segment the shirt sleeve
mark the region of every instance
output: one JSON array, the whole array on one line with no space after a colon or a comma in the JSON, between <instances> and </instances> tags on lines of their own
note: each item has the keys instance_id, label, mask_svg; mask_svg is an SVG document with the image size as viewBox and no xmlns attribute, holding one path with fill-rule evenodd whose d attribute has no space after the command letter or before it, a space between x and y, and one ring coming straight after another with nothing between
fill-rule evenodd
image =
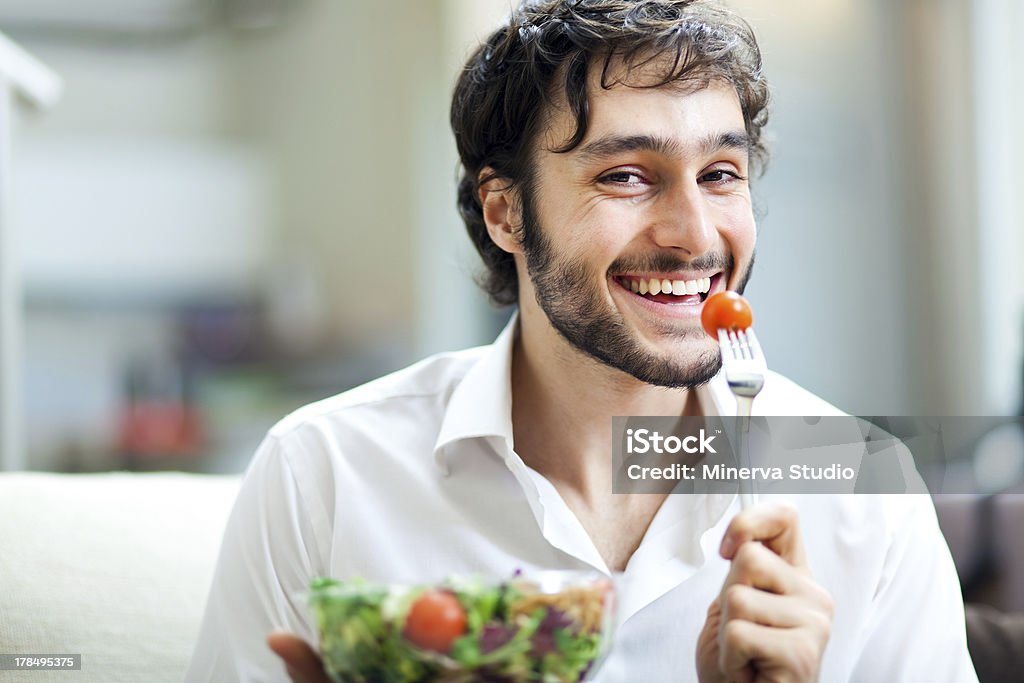
<instances>
[{"instance_id":1,"label":"shirt sleeve","mask_svg":"<svg viewBox=\"0 0 1024 683\"><path fill-rule=\"evenodd\" d=\"M905 494L879 497L890 510L893 529L891 543L873 599L871 614L862 647L850 680L859 683L874 683L878 681L928 681L932 683L977 683L977 677L967 649L964 608L959 582L950 554L939 529L934 509L927 495Z\"/></svg>"},{"instance_id":2,"label":"shirt sleeve","mask_svg":"<svg viewBox=\"0 0 1024 683\"><path fill-rule=\"evenodd\" d=\"M302 486L280 441L269 435L258 450L247 472L227 523L198 639L186 678L187 683L211 683L288 681L283 663L266 645L266 635L276 628L295 633L316 647L314 621L306 606L304 594L312 577L322 572L322 538L318 542L309 511L314 491Z\"/></svg>"}]
</instances>

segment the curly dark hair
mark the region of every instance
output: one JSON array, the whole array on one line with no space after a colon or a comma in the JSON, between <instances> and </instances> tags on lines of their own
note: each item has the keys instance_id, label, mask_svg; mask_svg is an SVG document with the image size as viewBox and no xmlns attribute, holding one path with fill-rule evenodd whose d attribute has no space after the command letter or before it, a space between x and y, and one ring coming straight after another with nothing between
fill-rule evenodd
<instances>
[{"instance_id":1,"label":"curly dark hair","mask_svg":"<svg viewBox=\"0 0 1024 683\"><path fill-rule=\"evenodd\" d=\"M458 207L470 237L487 269L479 281L495 305L515 304L519 297L514 258L495 244L487 232L479 199L479 186L497 177L507 181L509 187L528 187L532 173L531 144L540 131L547 105L564 99L576 121L575 134L555 152L570 152L584 139L588 124L587 77L591 64L601 59L601 87L607 89L619 84L635 87L658 87L677 81L700 87L715 79L731 83L739 97L750 145L750 158L755 168L763 170L768 155L761 133L767 121L768 85L762 74L761 54L752 30L745 21L713 0L526 0L471 56L460 75L454 91L450 119L462 165L457 197ZM637 86L609 77L612 60L620 60L627 68L667 65L654 81ZM480 171L487 166L494 174L480 179Z\"/></svg>"}]
</instances>

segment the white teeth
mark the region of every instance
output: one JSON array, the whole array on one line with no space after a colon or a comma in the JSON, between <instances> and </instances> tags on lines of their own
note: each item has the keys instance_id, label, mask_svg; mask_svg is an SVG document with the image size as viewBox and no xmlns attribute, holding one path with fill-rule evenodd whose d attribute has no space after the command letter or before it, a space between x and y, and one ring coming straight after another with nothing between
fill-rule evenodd
<instances>
[{"instance_id":1,"label":"white teeth","mask_svg":"<svg viewBox=\"0 0 1024 683\"><path fill-rule=\"evenodd\" d=\"M676 296L681 296L701 294L709 292L711 287L711 277L706 277L688 281L661 279L655 278L635 280L635 279L628 280L627 285L632 292L644 295L649 294L656 295L661 293L672 294Z\"/></svg>"}]
</instances>

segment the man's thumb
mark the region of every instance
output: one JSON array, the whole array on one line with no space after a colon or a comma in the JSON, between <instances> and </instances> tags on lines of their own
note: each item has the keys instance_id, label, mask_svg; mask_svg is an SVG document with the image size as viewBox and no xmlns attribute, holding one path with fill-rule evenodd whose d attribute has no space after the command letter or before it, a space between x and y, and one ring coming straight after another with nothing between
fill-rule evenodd
<instances>
[{"instance_id":1,"label":"man's thumb","mask_svg":"<svg viewBox=\"0 0 1024 683\"><path fill-rule=\"evenodd\" d=\"M330 683L323 669L321 660L310 646L300 638L290 633L282 631L274 631L267 636L267 644L284 662L292 679L295 683Z\"/></svg>"}]
</instances>

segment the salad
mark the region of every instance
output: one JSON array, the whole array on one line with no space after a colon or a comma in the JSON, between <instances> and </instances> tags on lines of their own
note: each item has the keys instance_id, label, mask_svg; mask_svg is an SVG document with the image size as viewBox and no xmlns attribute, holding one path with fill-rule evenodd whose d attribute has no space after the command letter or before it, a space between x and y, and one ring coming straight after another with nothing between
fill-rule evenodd
<instances>
[{"instance_id":1,"label":"salad","mask_svg":"<svg viewBox=\"0 0 1024 683\"><path fill-rule=\"evenodd\" d=\"M322 657L326 671L336 683L465 683L476 682L513 683L533 681L544 683L573 683L584 680L604 653L611 635L612 583L604 576L571 572L543 572L534 580L518 576L500 583L452 578L437 586L391 586L356 580L344 582L327 578L315 579L309 597L318 623Z\"/></svg>"}]
</instances>

